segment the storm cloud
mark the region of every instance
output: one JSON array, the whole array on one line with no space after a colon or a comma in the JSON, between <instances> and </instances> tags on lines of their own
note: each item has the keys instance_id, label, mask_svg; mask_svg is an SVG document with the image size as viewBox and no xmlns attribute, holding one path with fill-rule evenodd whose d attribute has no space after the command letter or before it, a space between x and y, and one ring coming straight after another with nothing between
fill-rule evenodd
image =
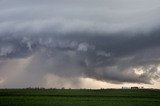
<instances>
[{"instance_id":1,"label":"storm cloud","mask_svg":"<svg viewBox=\"0 0 160 106\"><path fill-rule=\"evenodd\" d=\"M78 78L90 78L106 82L118 84L127 82L130 83L141 83L150 84L155 81L159 81L160 73L159 67L160 61L160 24L159 17L160 1L156 0L152 1L148 0L137 0L133 1L129 0L94 0L90 1L86 0L26 0L1 0L0 3L0 85L7 87L17 87L36 86L46 86L45 77L52 74L56 82L55 86L61 87L69 83L70 83L69 87L79 87L82 85ZM20 76L11 78L9 76L13 73ZM20 67L17 65L22 63L26 65L24 67L16 68L14 67ZM13 67L16 69L9 68L7 67Z\"/></svg>"}]
</instances>

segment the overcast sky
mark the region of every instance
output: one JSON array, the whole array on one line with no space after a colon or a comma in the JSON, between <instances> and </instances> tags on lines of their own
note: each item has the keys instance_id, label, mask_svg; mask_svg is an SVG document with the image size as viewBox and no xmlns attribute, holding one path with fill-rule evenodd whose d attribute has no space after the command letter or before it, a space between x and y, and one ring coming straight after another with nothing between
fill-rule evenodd
<instances>
[{"instance_id":1,"label":"overcast sky","mask_svg":"<svg viewBox=\"0 0 160 106\"><path fill-rule=\"evenodd\" d=\"M39 86L44 87L55 87L59 88L63 87L70 88L115 88L125 86L142 86L147 87L160 88L160 8L160 0L0 0L0 88L12 88L35 87Z\"/></svg>"}]
</instances>

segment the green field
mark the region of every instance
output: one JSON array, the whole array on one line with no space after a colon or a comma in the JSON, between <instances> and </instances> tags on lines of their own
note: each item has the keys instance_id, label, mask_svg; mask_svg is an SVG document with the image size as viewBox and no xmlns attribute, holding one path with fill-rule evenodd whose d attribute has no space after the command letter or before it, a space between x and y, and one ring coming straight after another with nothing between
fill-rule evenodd
<instances>
[{"instance_id":1,"label":"green field","mask_svg":"<svg viewBox=\"0 0 160 106\"><path fill-rule=\"evenodd\" d=\"M160 106L160 90L138 89L139 90L123 89L111 89L93 90L89 90L81 89L83 90L73 89L25 89L1 89L0 92L0 106Z\"/></svg>"}]
</instances>

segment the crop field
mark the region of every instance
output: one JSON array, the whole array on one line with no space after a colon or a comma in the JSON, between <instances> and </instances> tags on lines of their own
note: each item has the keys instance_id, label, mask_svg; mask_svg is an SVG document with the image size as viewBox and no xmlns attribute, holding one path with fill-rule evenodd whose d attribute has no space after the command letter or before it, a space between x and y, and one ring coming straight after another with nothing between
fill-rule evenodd
<instances>
[{"instance_id":1,"label":"crop field","mask_svg":"<svg viewBox=\"0 0 160 106\"><path fill-rule=\"evenodd\" d=\"M97 90L79 89L1 89L0 92L0 106L160 106L160 90L156 90L152 89L151 90L147 89L139 89L135 90L129 89L105 89Z\"/></svg>"}]
</instances>

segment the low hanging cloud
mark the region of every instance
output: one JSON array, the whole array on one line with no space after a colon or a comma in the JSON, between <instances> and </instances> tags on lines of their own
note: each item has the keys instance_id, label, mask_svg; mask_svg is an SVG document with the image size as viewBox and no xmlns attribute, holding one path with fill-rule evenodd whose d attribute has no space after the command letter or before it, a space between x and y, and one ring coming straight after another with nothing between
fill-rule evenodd
<instances>
[{"instance_id":1,"label":"low hanging cloud","mask_svg":"<svg viewBox=\"0 0 160 106\"><path fill-rule=\"evenodd\" d=\"M117 84L126 82L133 83L143 83L150 84L154 81L158 81L160 76L159 66L160 62L160 37L159 24L160 26L159 17L160 19L158 0L153 1L145 0L138 1L124 0L117 1L103 0L98 1L96 0L91 1L83 0L60 0L62 1L56 0L27 0L29 1L21 0L1 0L0 3L0 75L0 83L7 87L43 86L47 85L45 81L47 76L51 76L55 77L55 81L59 81L60 85L54 84L59 87L68 84L67 86L76 88L81 86L80 78L91 78L93 79ZM9 77L8 74L11 74L15 72L15 76L19 75L19 77ZM20 64L24 67L20 67L15 64ZM14 69L6 67L19 67Z\"/></svg>"}]
</instances>

